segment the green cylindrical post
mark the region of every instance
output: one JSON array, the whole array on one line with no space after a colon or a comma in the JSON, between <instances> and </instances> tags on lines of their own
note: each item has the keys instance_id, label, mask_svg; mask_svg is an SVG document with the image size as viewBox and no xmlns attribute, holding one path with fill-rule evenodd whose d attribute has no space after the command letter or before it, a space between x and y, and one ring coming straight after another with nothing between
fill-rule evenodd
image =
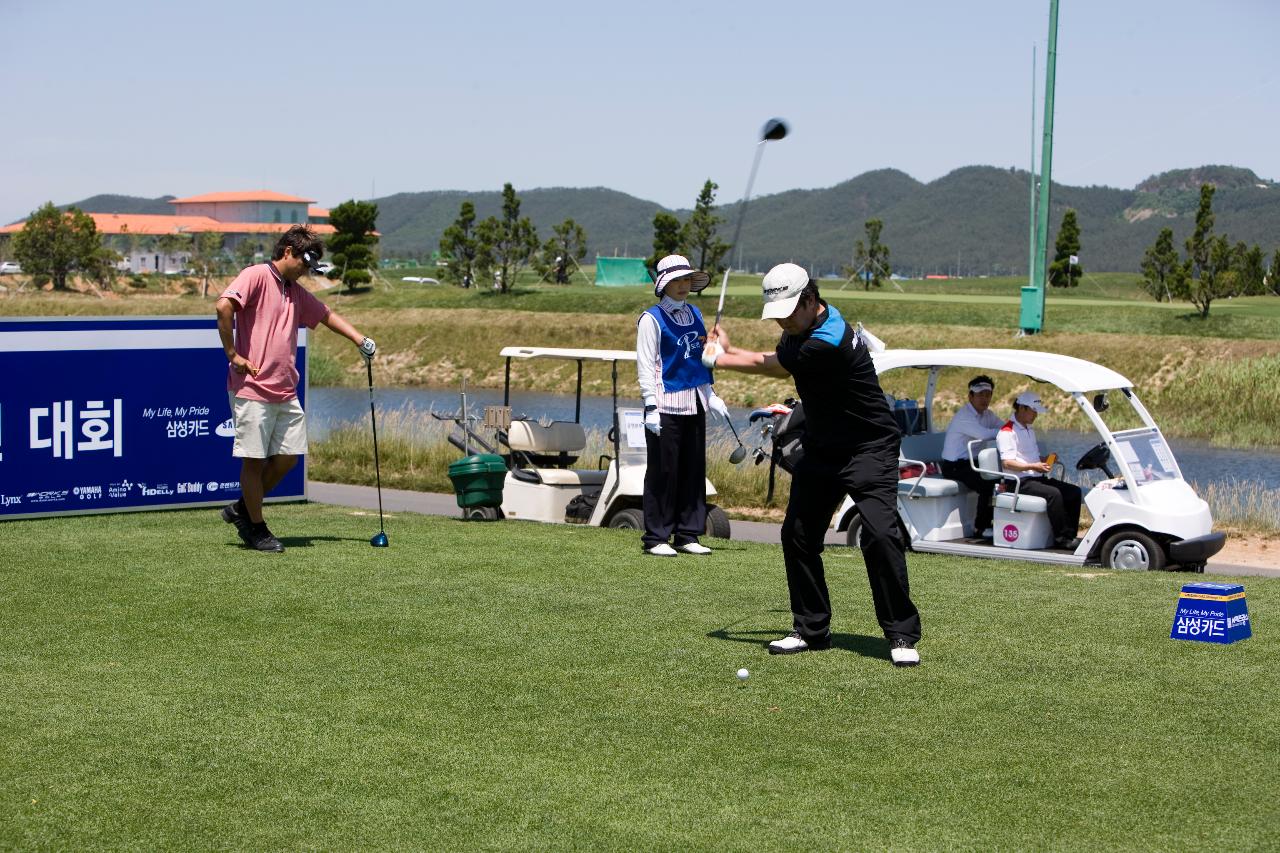
<instances>
[{"instance_id":1,"label":"green cylindrical post","mask_svg":"<svg viewBox=\"0 0 1280 853\"><path fill-rule=\"evenodd\" d=\"M1032 279L1029 285L1023 288L1020 326L1023 334L1038 334L1043 328L1046 282L1045 278L1051 185L1057 26L1058 22L1058 0L1050 0L1049 40L1046 68L1045 101L1039 201L1037 220L1037 239Z\"/></svg>"}]
</instances>

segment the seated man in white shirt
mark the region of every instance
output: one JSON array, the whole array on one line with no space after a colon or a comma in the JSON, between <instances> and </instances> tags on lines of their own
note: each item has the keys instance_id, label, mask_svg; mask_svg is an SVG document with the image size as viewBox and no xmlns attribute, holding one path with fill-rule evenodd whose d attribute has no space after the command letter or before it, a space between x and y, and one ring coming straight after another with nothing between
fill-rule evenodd
<instances>
[{"instance_id":1,"label":"seated man in white shirt","mask_svg":"<svg viewBox=\"0 0 1280 853\"><path fill-rule=\"evenodd\" d=\"M989 407L994 392L994 382L989 376L979 375L970 380L968 387L968 402L954 416L947 428L942 453L941 471L946 478L958 481L978 494L978 502L974 525L974 532L983 538L991 538L993 513L992 498L997 482L983 477L970 463L969 442L975 440L990 440L995 438L1003 422Z\"/></svg>"},{"instance_id":2,"label":"seated man in white shirt","mask_svg":"<svg viewBox=\"0 0 1280 853\"><path fill-rule=\"evenodd\" d=\"M1052 466L1040 453L1033 426L1037 414L1046 411L1039 396L1028 390L1018 395L1014 404L1014 417L1001 428L996 437L998 451L1003 468L1021 478L1019 489L1021 494L1041 497L1047 502L1047 513L1055 538L1055 547L1073 550L1081 543L1077 535L1081 511L1082 494L1079 486L1045 476L1052 471Z\"/></svg>"}]
</instances>

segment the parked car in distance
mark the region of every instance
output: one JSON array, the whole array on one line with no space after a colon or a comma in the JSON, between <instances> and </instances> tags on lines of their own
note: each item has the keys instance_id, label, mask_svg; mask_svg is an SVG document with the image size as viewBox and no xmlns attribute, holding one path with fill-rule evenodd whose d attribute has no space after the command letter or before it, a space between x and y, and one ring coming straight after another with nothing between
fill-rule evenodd
<instances>
[{"instance_id":1,"label":"parked car in distance","mask_svg":"<svg viewBox=\"0 0 1280 853\"><path fill-rule=\"evenodd\" d=\"M19 274L23 272L21 266L18 262L10 261L6 261L4 262L0 262L0 275L9 274Z\"/></svg>"}]
</instances>

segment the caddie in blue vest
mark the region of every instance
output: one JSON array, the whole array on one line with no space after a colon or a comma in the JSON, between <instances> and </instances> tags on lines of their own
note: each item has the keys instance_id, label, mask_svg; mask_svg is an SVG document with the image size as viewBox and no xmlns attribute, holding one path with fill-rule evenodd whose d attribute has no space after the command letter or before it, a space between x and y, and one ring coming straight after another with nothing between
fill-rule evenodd
<instances>
[{"instance_id":1,"label":"caddie in blue vest","mask_svg":"<svg viewBox=\"0 0 1280 853\"><path fill-rule=\"evenodd\" d=\"M658 261L655 294L660 301L643 312L638 320L636 350L637 376L645 408L647 460L642 507L645 527L641 546L647 555L674 557L679 553L705 555L712 551L697 541L706 528L705 475L705 415L708 410L728 421L728 408L712 389L712 376L701 360L706 331L700 311L685 301L689 293L703 290L711 279L706 272L694 269L685 257L671 254Z\"/></svg>"}]
</instances>

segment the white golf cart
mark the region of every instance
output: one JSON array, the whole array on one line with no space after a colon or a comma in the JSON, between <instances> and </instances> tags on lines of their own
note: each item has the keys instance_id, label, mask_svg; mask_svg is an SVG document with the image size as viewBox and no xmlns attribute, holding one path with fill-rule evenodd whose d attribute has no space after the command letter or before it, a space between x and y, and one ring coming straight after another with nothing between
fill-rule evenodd
<instances>
[{"instance_id":1,"label":"white golf cart","mask_svg":"<svg viewBox=\"0 0 1280 853\"><path fill-rule=\"evenodd\" d=\"M872 354L879 375L901 369L921 370L926 378L922 408L910 402L894 407L903 431L897 505L908 546L917 551L1073 565L1098 564L1108 568L1157 570L1174 565L1201 572L1207 560L1224 547L1225 533L1213 531L1210 509L1185 480L1163 435L1125 377L1101 365L1068 356L1032 351L988 349L886 350ZM1022 375L1057 387L1083 409L1102 441L1080 457L1075 466L1078 471L1097 471L1106 476L1085 489L1084 502L1094 520L1074 552L1055 548L1043 498L1020 494L1018 478L1002 470L993 442L970 442L970 464L986 478L1001 481L995 499L993 540L977 538L972 526L978 496L965 486L938 473L946 427L934 419L934 398L941 371L961 368L965 374L999 372ZM852 546L858 543L861 524L856 505L847 497L832 522ZM1109 414L1108 392L1129 404ZM1118 459L1117 472L1107 464ZM1107 422L1128 428L1113 430Z\"/></svg>"},{"instance_id":2,"label":"white golf cart","mask_svg":"<svg viewBox=\"0 0 1280 853\"><path fill-rule=\"evenodd\" d=\"M495 519L499 517L553 523L574 523L615 528L643 530L642 496L647 459L642 409L618 406L618 363L635 364L634 351L509 346L499 352L506 360L502 411L489 419L496 436L496 446L489 443L464 416L466 439L449 438L456 447L477 446L502 456L507 465L501 509L479 506L468 510L468 517ZM515 360L571 361L577 363L577 376L574 420L543 422L525 415L511 417L511 364ZM587 444L581 420L584 362L609 364L612 376L612 404L613 422L608 438L612 446L612 456L601 455L595 468L573 467ZM728 539L731 523L723 510L708 501L706 536ZM709 478L705 484L708 499L717 493Z\"/></svg>"}]
</instances>

